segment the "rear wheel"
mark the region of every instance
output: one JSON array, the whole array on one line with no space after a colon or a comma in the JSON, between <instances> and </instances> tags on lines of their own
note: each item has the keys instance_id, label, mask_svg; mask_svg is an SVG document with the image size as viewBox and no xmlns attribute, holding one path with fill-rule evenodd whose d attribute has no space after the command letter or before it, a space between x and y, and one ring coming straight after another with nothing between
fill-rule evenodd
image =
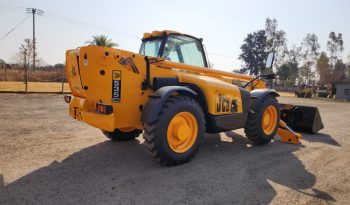
<instances>
[{"instance_id":1,"label":"rear wheel","mask_svg":"<svg viewBox=\"0 0 350 205\"><path fill-rule=\"evenodd\" d=\"M107 137L113 141L128 141L133 140L137 137L142 133L142 130L137 129L133 128L120 128L122 129L117 129L113 132L103 131L102 129L103 134Z\"/></svg>"},{"instance_id":2,"label":"rear wheel","mask_svg":"<svg viewBox=\"0 0 350 205\"><path fill-rule=\"evenodd\" d=\"M246 124L245 129L246 136L256 145L261 145L266 144L271 141L276 134L278 126L280 119L280 111L278 101L273 95L268 95L260 100L256 100L252 99L253 100Z\"/></svg>"},{"instance_id":3,"label":"rear wheel","mask_svg":"<svg viewBox=\"0 0 350 205\"><path fill-rule=\"evenodd\" d=\"M195 155L198 150L200 145L204 138L204 126L205 124L204 115L200 105L193 99L185 96L171 96L162 107L157 120L153 123L149 124L145 123L145 131L144 135L146 148L148 152L162 164L169 166L185 163L191 160Z\"/></svg>"}]
</instances>

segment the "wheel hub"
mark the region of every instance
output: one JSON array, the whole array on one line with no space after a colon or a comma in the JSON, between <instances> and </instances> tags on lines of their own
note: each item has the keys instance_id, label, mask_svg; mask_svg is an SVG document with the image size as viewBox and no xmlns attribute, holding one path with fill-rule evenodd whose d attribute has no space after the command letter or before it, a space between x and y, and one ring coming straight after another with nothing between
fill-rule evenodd
<instances>
[{"instance_id":1,"label":"wheel hub","mask_svg":"<svg viewBox=\"0 0 350 205\"><path fill-rule=\"evenodd\" d=\"M188 139L190 134L190 129L188 125L181 122L179 123L178 123L174 126L173 133L174 137L181 142L182 142Z\"/></svg>"},{"instance_id":2,"label":"wheel hub","mask_svg":"<svg viewBox=\"0 0 350 205\"><path fill-rule=\"evenodd\" d=\"M196 140L198 132L198 125L196 119L192 113L186 112L181 112L176 115L173 118L170 122L168 127L167 136L168 144L171 149L175 152L179 153L183 153L187 151L192 147Z\"/></svg>"},{"instance_id":3,"label":"wheel hub","mask_svg":"<svg viewBox=\"0 0 350 205\"><path fill-rule=\"evenodd\" d=\"M265 109L265 110L263 114L262 121L262 126L263 132L267 135L268 135L272 134L275 129L275 128L277 125L277 119L278 115L277 110L274 106L270 105Z\"/></svg>"}]
</instances>

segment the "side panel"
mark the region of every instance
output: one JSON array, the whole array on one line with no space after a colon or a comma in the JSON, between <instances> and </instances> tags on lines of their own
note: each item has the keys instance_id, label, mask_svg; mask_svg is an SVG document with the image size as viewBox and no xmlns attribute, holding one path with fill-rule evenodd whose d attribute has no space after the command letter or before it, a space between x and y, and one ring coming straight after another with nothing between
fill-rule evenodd
<instances>
[{"instance_id":1,"label":"side panel","mask_svg":"<svg viewBox=\"0 0 350 205\"><path fill-rule=\"evenodd\" d=\"M82 86L80 73L79 66L79 50L68 50L66 53L66 76L67 76L71 92L75 96L83 97L83 88Z\"/></svg>"},{"instance_id":2,"label":"side panel","mask_svg":"<svg viewBox=\"0 0 350 205\"><path fill-rule=\"evenodd\" d=\"M217 133L236 129L243 128L245 127L248 114L250 107L250 92L242 88L240 88L241 97L242 101L243 111L242 113L236 113L225 115L207 115L207 132L212 133Z\"/></svg>"},{"instance_id":3,"label":"side panel","mask_svg":"<svg viewBox=\"0 0 350 205\"><path fill-rule=\"evenodd\" d=\"M78 53L67 51L67 73L69 82L72 90L72 94L82 98L83 106L79 104L78 108L75 104L73 109L81 110L82 116L81 120L101 129L104 127L100 124L109 124L113 122L115 128L136 127L140 126L141 107L147 102L148 96L153 91L141 89L141 82L145 79L144 75L139 73L143 72L142 67L145 64L142 56L137 55L127 52L110 48L93 46L86 46L74 51ZM107 104L112 105L114 110L113 121L110 121L111 117L106 115L104 117L96 114L95 110L97 101ZM135 71L125 59L131 59L137 66L139 70ZM76 75L72 75L72 69L76 69ZM94 121L92 116L95 116L97 122ZM79 55L78 62L76 56ZM80 88L75 90L75 87Z\"/></svg>"},{"instance_id":4,"label":"side panel","mask_svg":"<svg viewBox=\"0 0 350 205\"><path fill-rule=\"evenodd\" d=\"M208 108L208 113L212 115L224 115L238 113L243 113L243 107L240 89L239 87L219 80L215 78L206 76L185 73L183 72L179 72L179 80L180 82L193 84L199 87L202 91L205 96L207 102Z\"/></svg>"}]
</instances>

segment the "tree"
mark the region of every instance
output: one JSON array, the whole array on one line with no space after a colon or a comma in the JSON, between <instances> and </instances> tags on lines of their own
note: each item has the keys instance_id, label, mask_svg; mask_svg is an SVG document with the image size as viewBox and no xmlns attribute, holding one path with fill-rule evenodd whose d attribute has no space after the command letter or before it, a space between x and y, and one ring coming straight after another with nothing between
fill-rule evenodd
<instances>
[{"instance_id":1,"label":"tree","mask_svg":"<svg viewBox=\"0 0 350 205\"><path fill-rule=\"evenodd\" d=\"M291 65L288 63L287 63L277 68L277 72L276 74L278 75L279 79L280 80L282 85L286 85L286 82L289 77L290 77L291 73Z\"/></svg>"},{"instance_id":2,"label":"tree","mask_svg":"<svg viewBox=\"0 0 350 205\"><path fill-rule=\"evenodd\" d=\"M334 82L338 81L342 81L346 79L346 64L344 64L342 60L337 60L337 61L334 66L334 68L332 74L332 79Z\"/></svg>"},{"instance_id":3,"label":"tree","mask_svg":"<svg viewBox=\"0 0 350 205\"><path fill-rule=\"evenodd\" d=\"M327 49L329 52L330 56L330 60L332 68L334 68L335 65L341 54L344 49L343 45L342 34L340 33L339 32L337 36L334 31L329 34L329 39L327 42Z\"/></svg>"},{"instance_id":4,"label":"tree","mask_svg":"<svg viewBox=\"0 0 350 205\"><path fill-rule=\"evenodd\" d=\"M259 30L259 31L252 33L248 34L244 41L243 45L241 47L242 52L239 57L239 59L243 60L245 65L244 66L241 70L242 73L249 71L250 76L251 75L255 75L256 76L262 73L265 73L265 61L267 57L268 53L266 51L266 34L264 30Z\"/></svg>"},{"instance_id":5,"label":"tree","mask_svg":"<svg viewBox=\"0 0 350 205\"><path fill-rule=\"evenodd\" d=\"M286 32L282 30L277 30L278 24L276 19L273 19L267 18L265 22L265 30L267 38L266 45L267 52L275 52L275 57L276 59L274 63L276 67L282 66L281 65L286 62L286 58L288 53L287 45Z\"/></svg>"},{"instance_id":6,"label":"tree","mask_svg":"<svg viewBox=\"0 0 350 205\"><path fill-rule=\"evenodd\" d=\"M302 55L301 50L302 52L302 48L297 46L293 45L291 49L288 51L287 58L289 65L290 63L291 68L290 75L288 79L289 83L294 84L296 83L296 80L299 76L299 63L301 59Z\"/></svg>"},{"instance_id":7,"label":"tree","mask_svg":"<svg viewBox=\"0 0 350 205\"><path fill-rule=\"evenodd\" d=\"M316 67L319 74L319 81L318 83L320 87L329 86L331 73L329 62L329 59L326 53L324 52L322 52L319 57L317 61Z\"/></svg>"},{"instance_id":8,"label":"tree","mask_svg":"<svg viewBox=\"0 0 350 205\"><path fill-rule=\"evenodd\" d=\"M28 77L28 71L30 62L32 62L31 60L33 57L36 58L36 56L33 56L34 49L32 41L29 39L25 39L23 44L21 44L20 49L19 58L21 63L22 61L25 72L25 82L26 86L25 90L27 93Z\"/></svg>"},{"instance_id":9,"label":"tree","mask_svg":"<svg viewBox=\"0 0 350 205\"><path fill-rule=\"evenodd\" d=\"M3 69L4 69L4 79L6 82L7 78L7 66L8 66L4 60L0 59L0 68Z\"/></svg>"},{"instance_id":10,"label":"tree","mask_svg":"<svg viewBox=\"0 0 350 205\"><path fill-rule=\"evenodd\" d=\"M30 64L31 61L32 63L33 53L33 45L32 41L28 38L26 39L24 39L24 43L22 43L20 47L19 58L20 64L23 64L24 69L25 68L29 68Z\"/></svg>"},{"instance_id":11,"label":"tree","mask_svg":"<svg viewBox=\"0 0 350 205\"><path fill-rule=\"evenodd\" d=\"M61 63L58 63L54 65L54 68L57 69L62 69L62 71L65 67L65 65Z\"/></svg>"},{"instance_id":12,"label":"tree","mask_svg":"<svg viewBox=\"0 0 350 205\"><path fill-rule=\"evenodd\" d=\"M112 47L116 47L120 46L116 43L112 42L112 39L109 38L105 35L95 35L94 37L93 35L93 40L91 41L86 41L85 43L90 45L93 46L99 46Z\"/></svg>"},{"instance_id":13,"label":"tree","mask_svg":"<svg viewBox=\"0 0 350 205\"><path fill-rule=\"evenodd\" d=\"M302 45L302 58L303 64L301 68L299 73L300 75L300 81L306 84L307 85L309 85L311 81L314 76L314 72L312 71L312 67L315 63L319 54L319 51L320 45L318 42L318 37L314 34L309 34L309 32L303 40Z\"/></svg>"},{"instance_id":14,"label":"tree","mask_svg":"<svg viewBox=\"0 0 350 205\"><path fill-rule=\"evenodd\" d=\"M349 80L350 82L350 55L348 55L347 66L347 72L346 70L347 76L347 80Z\"/></svg>"}]
</instances>

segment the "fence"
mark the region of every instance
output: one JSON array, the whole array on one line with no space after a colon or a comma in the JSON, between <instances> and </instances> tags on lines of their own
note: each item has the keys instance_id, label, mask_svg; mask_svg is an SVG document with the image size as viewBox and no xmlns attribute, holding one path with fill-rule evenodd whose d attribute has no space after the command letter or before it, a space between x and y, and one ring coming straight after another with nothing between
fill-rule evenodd
<instances>
[{"instance_id":1,"label":"fence","mask_svg":"<svg viewBox=\"0 0 350 205\"><path fill-rule=\"evenodd\" d=\"M32 70L28 71L28 77L24 69L1 69L0 74L0 92L9 92L32 93L69 93L70 91L65 74L63 67L59 69L42 69Z\"/></svg>"}]
</instances>

